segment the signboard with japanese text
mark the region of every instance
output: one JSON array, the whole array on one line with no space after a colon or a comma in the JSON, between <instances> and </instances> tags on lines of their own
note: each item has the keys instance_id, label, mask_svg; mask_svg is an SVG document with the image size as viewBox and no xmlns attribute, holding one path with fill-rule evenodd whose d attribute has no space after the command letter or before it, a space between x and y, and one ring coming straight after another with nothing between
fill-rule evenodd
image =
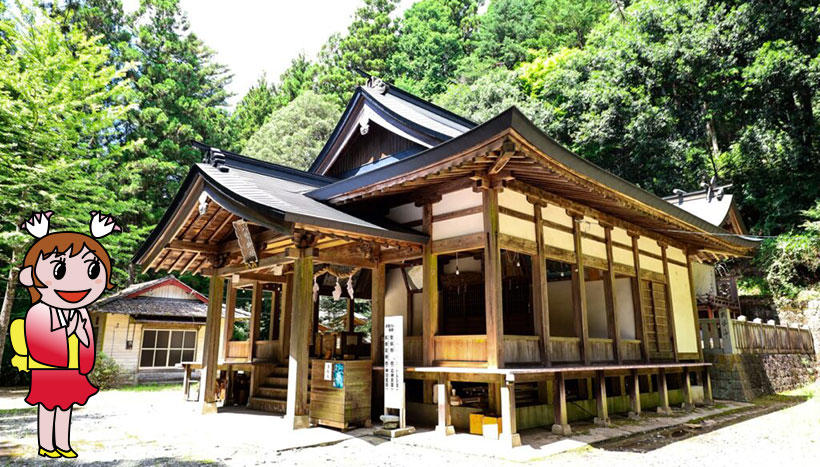
<instances>
[{"instance_id":1,"label":"signboard with japanese text","mask_svg":"<svg viewBox=\"0 0 820 467\"><path fill-rule=\"evenodd\" d=\"M403 378L404 374L403 359L403 316L386 316L384 329L384 408L404 409L404 392L403 388L404 384Z\"/></svg>"}]
</instances>

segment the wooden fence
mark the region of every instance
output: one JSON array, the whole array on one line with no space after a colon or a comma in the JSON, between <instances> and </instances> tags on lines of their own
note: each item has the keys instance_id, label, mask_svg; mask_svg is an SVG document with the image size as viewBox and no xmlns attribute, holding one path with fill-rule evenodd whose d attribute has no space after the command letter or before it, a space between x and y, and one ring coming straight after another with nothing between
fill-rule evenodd
<instances>
[{"instance_id":1,"label":"wooden fence","mask_svg":"<svg viewBox=\"0 0 820 467\"><path fill-rule=\"evenodd\" d=\"M700 319L699 324L703 349L705 353L725 353L748 354L760 353L781 354L797 353L814 355L814 345L812 335L808 329L788 326L744 321L727 318L728 314L721 313L720 319Z\"/></svg>"}]
</instances>

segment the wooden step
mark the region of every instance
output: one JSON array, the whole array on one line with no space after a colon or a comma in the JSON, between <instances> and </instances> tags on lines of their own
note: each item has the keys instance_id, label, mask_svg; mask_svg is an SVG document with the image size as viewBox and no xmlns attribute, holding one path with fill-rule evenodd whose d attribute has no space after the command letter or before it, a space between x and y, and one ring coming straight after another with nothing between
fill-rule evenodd
<instances>
[{"instance_id":1,"label":"wooden step","mask_svg":"<svg viewBox=\"0 0 820 467\"><path fill-rule=\"evenodd\" d=\"M285 413L287 404L285 400L281 400L254 396L256 397L251 397L248 403L248 408L268 412L281 413Z\"/></svg>"},{"instance_id":2,"label":"wooden step","mask_svg":"<svg viewBox=\"0 0 820 467\"><path fill-rule=\"evenodd\" d=\"M287 378L288 374L288 367L286 366L278 366L273 368L269 375L270 376L282 377Z\"/></svg>"},{"instance_id":3,"label":"wooden step","mask_svg":"<svg viewBox=\"0 0 820 467\"><path fill-rule=\"evenodd\" d=\"M281 400L287 400L287 387L283 388L272 387L263 385L259 387L256 396L261 398L265 398Z\"/></svg>"},{"instance_id":4,"label":"wooden step","mask_svg":"<svg viewBox=\"0 0 820 467\"><path fill-rule=\"evenodd\" d=\"M288 381L286 377L268 376L263 379L263 385L266 386L280 388L287 388Z\"/></svg>"}]
</instances>

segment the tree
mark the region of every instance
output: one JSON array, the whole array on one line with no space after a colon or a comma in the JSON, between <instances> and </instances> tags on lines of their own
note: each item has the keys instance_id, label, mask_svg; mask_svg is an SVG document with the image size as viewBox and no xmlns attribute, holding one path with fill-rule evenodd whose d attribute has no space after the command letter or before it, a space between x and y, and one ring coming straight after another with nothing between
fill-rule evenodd
<instances>
[{"instance_id":1,"label":"tree","mask_svg":"<svg viewBox=\"0 0 820 467\"><path fill-rule=\"evenodd\" d=\"M477 20L478 0L423 0L414 4L405 12L400 28L395 53L390 57L391 71L400 86L416 89L422 96L430 96L443 92L448 84L454 79L459 63L470 51L472 36Z\"/></svg>"},{"instance_id":2,"label":"tree","mask_svg":"<svg viewBox=\"0 0 820 467\"><path fill-rule=\"evenodd\" d=\"M256 84L250 88L237 105L235 110L231 117L232 135L229 148L238 150L242 148L250 137L258 130L273 111L280 107L281 100L277 93L275 86L267 81L264 73L258 80Z\"/></svg>"},{"instance_id":3,"label":"tree","mask_svg":"<svg viewBox=\"0 0 820 467\"><path fill-rule=\"evenodd\" d=\"M330 37L319 53L319 70L317 80L317 89L321 93L337 97L339 105L345 105L356 85L364 80L355 70L388 79L388 61L396 47L398 24L390 16L397 6L398 0L364 0L364 6L356 10L346 35L335 34Z\"/></svg>"},{"instance_id":4,"label":"tree","mask_svg":"<svg viewBox=\"0 0 820 467\"><path fill-rule=\"evenodd\" d=\"M127 111L127 94L121 72L108 63L110 50L87 36L77 27L63 27L40 10L23 5L20 17L8 16L0 4L0 106L0 210L5 213L0 224L0 251L6 272L5 293L0 314L0 343L6 343L6 334L12 313L24 314L28 305L25 291L18 288L19 263L32 239L18 227L32 212L50 210L57 212L52 223L55 229L68 228L86 232L90 210L115 211L123 207L98 180L98 174L115 166L98 142L112 124ZM0 361L3 361L4 346L0 346Z\"/></svg>"},{"instance_id":5,"label":"tree","mask_svg":"<svg viewBox=\"0 0 820 467\"><path fill-rule=\"evenodd\" d=\"M248 141L242 152L247 155L303 170L307 169L316 157L335 126L339 112L333 98L316 94L311 91L304 91L294 100L284 107L272 113L264 125Z\"/></svg>"},{"instance_id":6,"label":"tree","mask_svg":"<svg viewBox=\"0 0 820 467\"><path fill-rule=\"evenodd\" d=\"M316 83L317 67L308 60L304 54L300 54L292 60L291 64L288 68L280 77L279 93L280 107L292 101L304 91L310 89L314 89Z\"/></svg>"}]
</instances>

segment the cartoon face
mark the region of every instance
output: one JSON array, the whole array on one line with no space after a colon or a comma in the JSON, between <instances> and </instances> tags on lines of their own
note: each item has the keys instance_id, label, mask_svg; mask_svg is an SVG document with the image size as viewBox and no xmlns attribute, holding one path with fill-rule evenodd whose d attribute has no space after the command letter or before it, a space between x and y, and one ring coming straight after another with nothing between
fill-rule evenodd
<instances>
[{"instance_id":1,"label":"cartoon face","mask_svg":"<svg viewBox=\"0 0 820 467\"><path fill-rule=\"evenodd\" d=\"M44 256L40 255L34 268L34 274L45 287L36 287L42 296L42 301L51 306L62 309L75 309L84 307L96 301L106 289L106 282L107 272L103 263L94 251L83 245L82 250L76 254L69 249L64 253L54 253Z\"/></svg>"}]
</instances>

